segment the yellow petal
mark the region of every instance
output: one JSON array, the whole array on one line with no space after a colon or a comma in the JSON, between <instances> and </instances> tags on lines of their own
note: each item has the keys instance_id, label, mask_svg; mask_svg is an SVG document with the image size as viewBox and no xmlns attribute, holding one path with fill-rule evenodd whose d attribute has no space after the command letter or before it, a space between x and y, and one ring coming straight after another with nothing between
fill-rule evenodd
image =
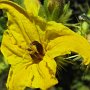
<instances>
[{"instance_id":1,"label":"yellow petal","mask_svg":"<svg viewBox=\"0 0 90 90\"><path fill-rule=\"evenodd\" d=\"M47 23L46 30L45 38L49 40L52 40L60 36L69 35L71 35L76 34L68 28L63 25L64 24L53 22L55 21L51 21Z\"/></svg>"},{"instance_id":2,"label":"yellow petal","mask_svg":"<svg viewBox=\"0 0 90 90\"><path fill-rule=\"evenodd\" d=\"M9 89L10 90L22 90L26 87L35 88L40 88L45 90L46 89L58 83L57 79L55 78L56 68L56 62L48 56L45 56L43 60L40 62L36 64L28 63L20 63L15 66L11 67L11 69L9 73L7 84L7 86Z\"/></svg>"},{"instance_id":3,"label":"yellow petal","mask_svg":"<svg viewBox=\"0 0 90 90\"><path fill-rule=\"evenodd\" d=\"M20 35L21 33L23 37L29 46L30 42L30 41L37 40L35 41L39 41L39 37L38 30L37 29L34 21L32 17L31 19L29 16L21 7L10 1L0 1L0 8L3 9L7 10L8 14L9 12L8 17L8 29L9 27L10 26L14 24L14 30L14 31L19 32L20 32ZM10 27L11 30L13 27L13 25L11 29Z\"/></svg>"},{"instance_id":4,"label":"yellow petal","mask_svg":"<svg viewBox=\"0 0 90 90\"><path fill-rule=\"evenodd\" d=\"M86 66L87 65L90 63L90 45L87 41L86 39L79 35L75 33L75 35L66 35L62 36L50 41L50 42L47 47L47 55L52 56L50 57L54 58L58 56L67 54L71 52L71 51L75 52L79 54L84 58L83 62Z\"/></svg>"},{"instance_id":5,"label":"yellow petal","mask_svg":"<svg viewBox=\"0 0 90 90\"><path fill-rule=\"evenodd\" d=\"M38 88L42 88L40 89L44 90L42 89L47 90L47 88L51 88L49 87L56 85L58 82L55 76L56 72L56 66L57 66L55 61L53 61L55 60L49 57L50 56L45 55L42 61L37 65L35 66L37 67L33 66L33 72L35 76L32 83L32 87Z\"/></svg>"},{"instance_id":6,"label":"yellow petal","mask_svg":"<svg viewBox=\"0 0 90 90\"><path fill-rule=\"evenodd\" d=\"M27 12L30 14L37 16L39 11L40 5L40 4L39 0L24 0L24 4Z\"/></svg>"},{"instance_id":7,"label":"yellow petal","mask_svg":"<svg viewBox=\"0 0 90 90\"><path fill-rule=\"evenodd\" d=\"M30 56L26 49L28 47L25 47L26 45L25 41L23 39L20 35L20 34L15 32L11 32L8 30L7 29L4 33L2 42L1 46L1 50L8 63L14 65L20 62L23 62L32 61ZM18 41L19 39L19 43L18 45Z\"/></svg>"},{"instance_id":8,"label":"yellow petal","mask_svg":"<svg viewBox=\"0 0 90 90\"><path fill-rule=\"evenodd\" d=\"M49 43L47 47L47 54L53 58L57 57L58 56L67 54L71 52L72 51L77 53L81 55L84 59L83 63L86 65L90 63L90 55L89 57L90 51L90 45L86 39L78 34L74 32L67 27L60 23L56 23L56 22L51 21L49 22L48 23L46 28L46 32L45 36Z\"/></svg>"},{"instance_id":9,"label":"yellow petal","mask_svg":"<svg viewBox=\"0 0 90 90\"><path fill-rule=\"evenodd\" d=\"M32 67L30 65L32 64L28 62L29 63L20 63L15 66L11 66L9 73L8 78L6 85L8 89L9 90L24 90L26 86L27 88L30 84L31 86L31 81L33 77Z\"/></svg>"}]
</instances>

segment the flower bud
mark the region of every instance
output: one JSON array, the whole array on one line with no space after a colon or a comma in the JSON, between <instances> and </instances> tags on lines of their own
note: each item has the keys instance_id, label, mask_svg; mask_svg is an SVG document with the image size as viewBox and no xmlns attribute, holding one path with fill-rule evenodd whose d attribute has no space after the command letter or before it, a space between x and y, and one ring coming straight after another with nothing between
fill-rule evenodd
<instances>
[{"instance_id":1,"label":"flower bud","mask_svg":"<svg viewBox=\"0 0 90 90\"><path fill-rule=\"evenodd\" d=\"M48 0L48 9L51 14L55 9L61 10L64 6L64 0Z\"/></svg>"}]
</instances>

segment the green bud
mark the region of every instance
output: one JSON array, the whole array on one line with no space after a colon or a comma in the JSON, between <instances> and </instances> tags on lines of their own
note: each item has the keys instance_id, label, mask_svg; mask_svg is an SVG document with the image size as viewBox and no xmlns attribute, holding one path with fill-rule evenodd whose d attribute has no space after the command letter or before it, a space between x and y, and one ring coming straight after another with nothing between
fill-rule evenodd
<instances>
[{"instance_id":1,"label":"green bud","mask_svg":"<svg viewBox=\"0 0 90 90\"><path fill-rule=\"evenodd\" d=\"M48 0L48 9L50 13L54 13L53 12L56 8L58 11L62 10L62 9L64 6L64 0Z\"/></svg>"},{"instance_id":2,"label":"green bud","mask_svg":"<svg viewBox=\"0 0 90 90\"><path fill-rule=\"evenodd\" d=\"M58 7L61 8L61 6L64 6L64 0L48 0L48 8L51 12L52 10L53 12L54 8Z\"/></svg>"},{"instance_id":3,"label":"green bud","mask_svg":"<svg viewBox=\"0 0 90 90\"><path fill-rule=\"evenodd\" d=\"M41 7L39 11L39 16L43 17L44 18L49 21L56 21L57 22L63 12L64 7L65 3L65 0L44 0L43 6L42 4Z\"/></svg>"},{"instance_id":4,"label":"green bud","mask_svg":"<svg viewBox=\"0 0 90 90\"><path fill-rule=\"evenodd\" d=\"M82 24L82 28L84 33L87 33L89 29L89 24L87 22L83 22Z\"/></svg>"},{"instance_id":5,"label":"green bud","mask_svg":"<svg viewBox=\"0 0 90 90\"><path fill-rule=\"evenodd\" d=\"M64 5L64 0L47 0L47 4L48 14L49 12L48 16L48 20L52 20L57 21L61 14L62 14Z\"/></svg>"}]
</instances>

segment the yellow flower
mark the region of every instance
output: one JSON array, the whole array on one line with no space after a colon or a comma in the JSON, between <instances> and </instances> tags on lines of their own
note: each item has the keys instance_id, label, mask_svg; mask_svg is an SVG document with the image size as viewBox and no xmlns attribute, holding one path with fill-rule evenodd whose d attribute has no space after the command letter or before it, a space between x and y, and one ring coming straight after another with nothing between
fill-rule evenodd
<instances>
[{"instance_id":1,"label":"yellow flower","mask_svg":"<svg viewBox=\"0 0 90 90\"><path fill-rule=\"evenodd\" d=\"M4 33L2 42L1 46L1 50L8 63L11 65L8 77L7 84L7 88L10 90L23 90L27 87L36 88L46 89L58 83L58 81L56 77L55 78L57 64L56 63L54 58L61 55L64 55L71 52L72 51L77 53L83 57L84 59L82 63L86 64L87 66L90 62L90 46L86 39L72 31L71 30L60 23L57 23L53 21L46 22L46 21L37 15L38 14L38 10L34 12L32 9L30 12L28 11L29 5L25 10L16 4L10 1L0 1L0 7L1 9L5 9L7 11L8 21L7 25L8 27L6 31ZM25 6L29 4L28 1L25 5ZM29 0L25 0L27 1Z\"/></svg>"}]
</instances>

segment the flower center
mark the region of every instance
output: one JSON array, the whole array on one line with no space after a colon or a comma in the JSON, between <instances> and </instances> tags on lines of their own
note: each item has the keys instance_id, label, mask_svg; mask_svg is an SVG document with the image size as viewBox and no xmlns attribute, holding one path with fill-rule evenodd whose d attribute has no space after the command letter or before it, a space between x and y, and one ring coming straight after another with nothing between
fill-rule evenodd
<instances>
[{"instance_id":1,"label":"flower center","mask_svg":"<svg viewBox=\"0 0 90 90\"><path fill-rule=\"evenodd\" d=\"M43 47L38 41L33 41L30 45L31 47L35 46L36 50L29 49L27 50L31 51L30 55L34 61L34 63L36 63L40 62L43 58L44 54Z\"/></svg>"}]
</instances>

